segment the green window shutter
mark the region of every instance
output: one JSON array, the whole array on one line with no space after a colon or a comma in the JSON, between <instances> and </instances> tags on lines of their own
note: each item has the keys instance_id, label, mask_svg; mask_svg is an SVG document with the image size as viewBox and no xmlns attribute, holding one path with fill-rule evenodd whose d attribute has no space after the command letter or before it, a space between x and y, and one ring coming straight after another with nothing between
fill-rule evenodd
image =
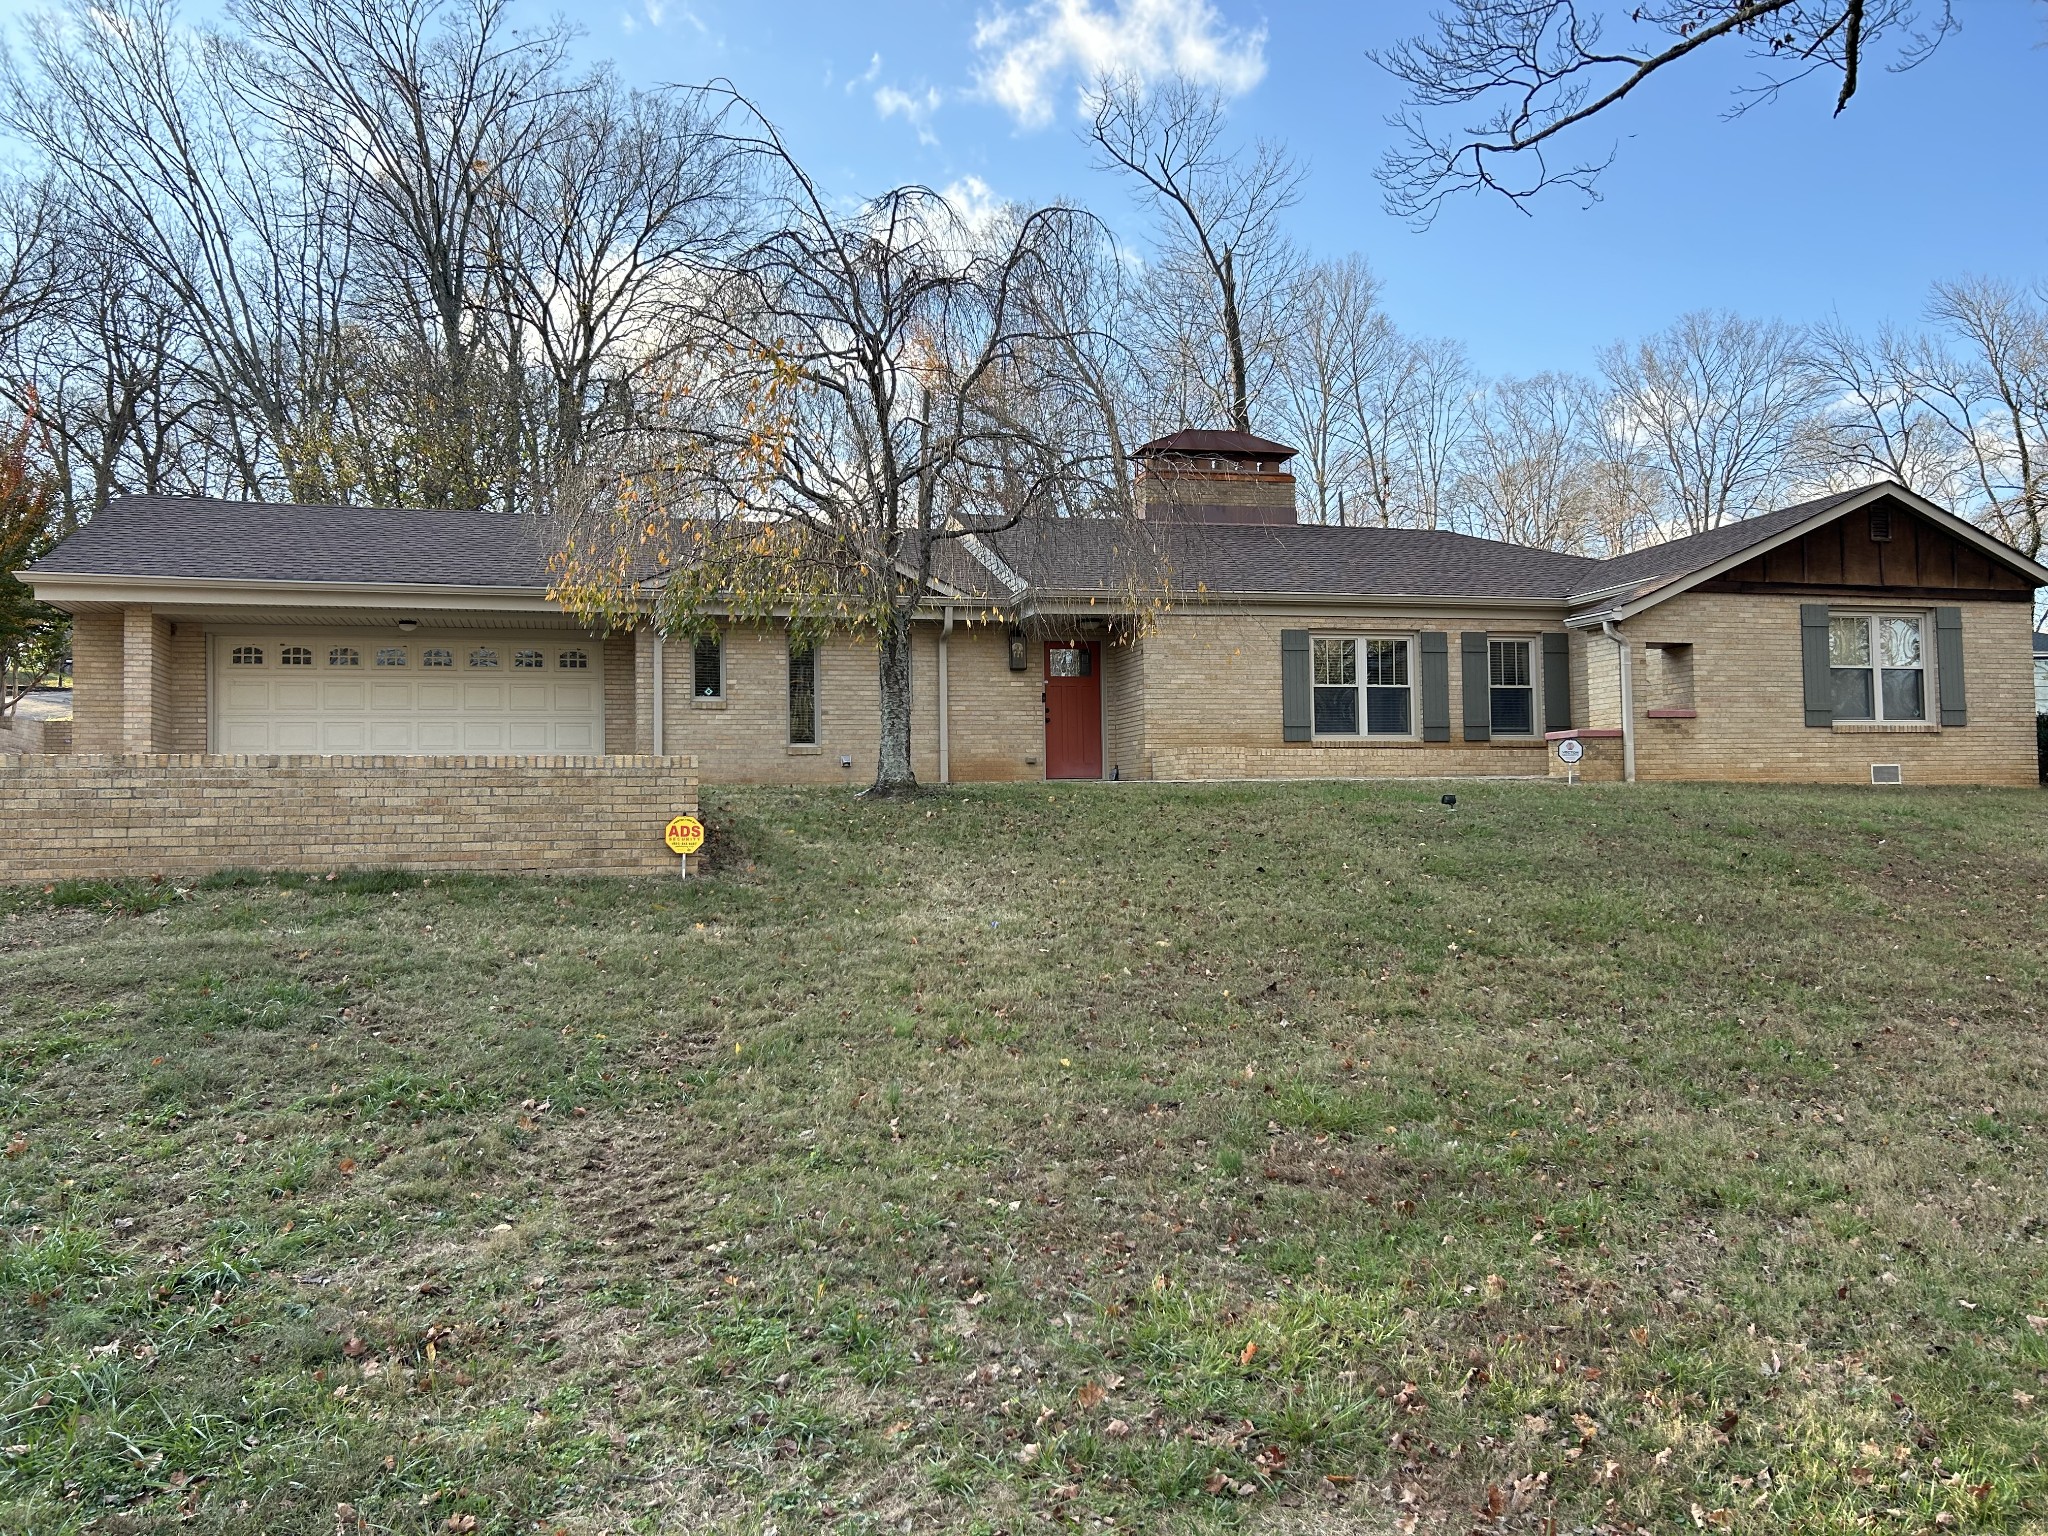
<instances>
[{"instance_id":1,"label":"green window shutter","mask_svg":"<svg viewBox=\"0 0 2048 1536\"><path fill-rule=\"evenodd\" d=\"M1464 632L1461 636L1464 739L1467 743L1489 741L1491 712L1488 633L1484 632Z\"/></svg>"},{"instance_id":2,"label":"green window shutter","mask_svg":"<svg viewBox=\"0 0 2048 1536\"><path fill-rule=\"evenodd\" d=\"M1426 742L1448 742L1450 737L1449 674L1447 635L1442 632L1423 632L1419 637L1419 674L1421 690L1422 739Z\"/></svg>"},{"instance_id":3,"label":"green window shutter","mask_svg":"<svg viewBox=\"0 0 2048 1536\"><path fill-rule=\"evenodd\" d=\"M1543 731L1558 731L1570 729L1572 725L1569 648L1570 638L1568 633L1544 633L1542 638L1543 706Z\"/></svg>"},{"instance_id":4,"label":"green window shutter","mask_svg":"<svg viewBox=\"0 0 2048 1536\"><path fill-rule=\"evenodd\" d=\"M1940 712L1940 724L1945 727L1960 727L1967 724L1962 615L1960 607L1948 606L1935 609L1936 642Z\"/></svg>"},{"instance_id":5,"label":"green window shutter","mask_svg":"<svg viewBox=\"0 0 2048 1536\"><path fill-rule=\"evenodd\" d=\"M1833 725L1829 630L1829 607L1825 604L1801 604L1800 611L1805 726L1813 728L1829 729Z\"/></svg>"},{"instance_id":6,"label":"green window shutter","mask_svg":"<svg viewBox=\"0 0 2048 1536\"><path fill-rule=\"evenodd\" d=\"M1283 740L1291 742L1311 740L1313 735L1313 698L1309 632L1302 630L1282 630L1281 637Z\"/></svg>"}]
</instances>

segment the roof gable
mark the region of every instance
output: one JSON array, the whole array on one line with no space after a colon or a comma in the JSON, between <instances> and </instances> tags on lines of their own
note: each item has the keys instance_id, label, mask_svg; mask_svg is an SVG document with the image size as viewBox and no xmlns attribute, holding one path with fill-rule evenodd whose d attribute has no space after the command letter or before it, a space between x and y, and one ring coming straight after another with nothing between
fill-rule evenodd
<instances>
[{"instance_id":1,"label":"roof gable","mask_svg":"<svg viewBox=\"0 0 2048 1536\"><path fill-rule=\"evenodd\" d=\"M1939 590L1946 593L2010 591L2023 594L2048 583L2048 570L1975 526L1894 482L1882 482L1853 491L1837 493L1597 563L1594 583L1574 593L1572 623L1581 625L1627 616L1711 581L1752 582L1780 588ZM1850 514L1884 504L1913 525L1913 536L1905 552L1893 558L1889 574L1882 556L1853 545L1844 534L1831 565L1819 557L1829 541L1815 540L1794 578L1786 561L1771 562L1772 553L1830 526L1843 527Z\"/></svg>"}]
</instances>

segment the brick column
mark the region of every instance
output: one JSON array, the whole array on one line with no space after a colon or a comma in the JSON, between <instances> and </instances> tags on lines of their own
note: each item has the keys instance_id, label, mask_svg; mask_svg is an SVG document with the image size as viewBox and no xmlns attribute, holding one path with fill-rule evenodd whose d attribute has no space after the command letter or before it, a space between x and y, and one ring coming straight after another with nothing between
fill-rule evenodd
<instances>
[{"instance_id":1,"label":"brick column","mask_svg":"<svg viewBox=\"0 0 2048 1536\"><path fill-rule=\"evenodd\" d=\"M122 717L120 750L126 753L149 753L157 750L156 716L160 677L165 659L160 655L158 622L151 606L131 605L123 608L122 659Z\"/></svg>"},{"instance_id":2,"label":"brick column","mask_svg":"<svg viewBox=\"0 0 2048 1536\"><path fill-rule=\"evenodd\" d=\"M634 631L634 729L632 753L648 756L655 751L652 728L654 685L654 629L651 624L642 626Z\"/></svg>"}]
</instances>

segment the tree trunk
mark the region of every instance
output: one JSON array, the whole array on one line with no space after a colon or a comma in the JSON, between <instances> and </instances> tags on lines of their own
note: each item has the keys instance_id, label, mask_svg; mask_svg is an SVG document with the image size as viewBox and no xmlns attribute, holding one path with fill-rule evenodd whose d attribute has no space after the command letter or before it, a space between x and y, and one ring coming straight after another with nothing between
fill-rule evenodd
<instances>
[{"instance_id":1,"label":"tree trunk","mask_svg":"<svg viewBox=\"0 0 2048 1536\"><path fill-rule=\"evenodd\" d=\"M895 606L879 635L880 746L877 776L872 792L884 795L910 792L917 788L911 757L911 666L912 636L911 609Z\"/></svg>"},{"instance_id":2,"label":"tree trunk","mask_svg":"<svg viewBox=\"0 0 2048 1536\"><path fill-rule=\"evenodd\" d=\"M1227 248L1222 254L1218 269L1222 303L1222 317L1227 350L1232 426L1239 433L1250 435L1252 429L1249 414L1248 368L1243 344L1234 267L1233 253Z\"/></svg>"}]
</instances>

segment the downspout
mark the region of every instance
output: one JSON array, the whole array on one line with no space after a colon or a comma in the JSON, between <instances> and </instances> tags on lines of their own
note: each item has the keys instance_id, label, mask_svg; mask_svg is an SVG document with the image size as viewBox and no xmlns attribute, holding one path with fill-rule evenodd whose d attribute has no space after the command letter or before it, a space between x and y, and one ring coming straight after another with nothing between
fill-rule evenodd
<instances>
[{"instance_id":1,"label":"downspout","mask_svg":"<svg viewBox=\"0 0 2048 1536\"><path fill-rule=\"evenodd\" d=\"M1633 708L1632 661L1627 642L1619 632L1613 619L1602 620L1602 633L1616 645L1619 673L1619 687L1624 759L1624 781L1632 783L1636 780L1635 724Z\"/></svg>"},{"instance_id":2,"label":"downspout","mask_svg":"<svg viewBox=\"0 0 2048 1536\"><path fill-rule=\"evenodd\" d=\"M948 641L954 625L954 607L948 603L943 610L943 621L937 648L938 770L940 784L950 784Z\"/></svg>"},{"instance_id":3,"label":"downspout","mask_svg":"<svg viewBox=\"0 0 2048 1536\"><path fill-rule=\"evenodd\" d=\"M653 756L665 756L664 659L664 639L661 631L657 626L653 632L652 653L652 688L653 692L651 718Z\"/></svg>"}]
</instances>

